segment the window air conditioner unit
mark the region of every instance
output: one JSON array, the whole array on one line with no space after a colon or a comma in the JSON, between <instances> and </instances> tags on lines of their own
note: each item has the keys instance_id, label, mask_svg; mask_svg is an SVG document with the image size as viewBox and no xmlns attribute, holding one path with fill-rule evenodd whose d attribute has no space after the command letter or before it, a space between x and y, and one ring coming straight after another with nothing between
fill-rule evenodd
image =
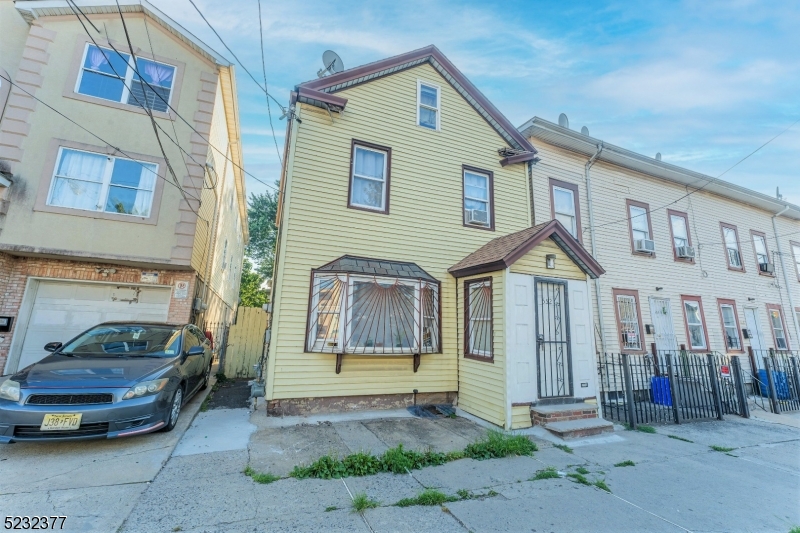
<instances>
[{"instance_id":1,"label":"window air conditioner unit","mask_svg":"<svg viewBox=\"0 0 800 533\"><path fill-rule=\"evenodd\" d=\"M465 210L466 220L466 224L471 224L485 226L489 226L488 212L483 210Z\"/></svg>"},{"instance_id":2,"label":"window air conditioner unit","mask_svg":"<svg viewBox=\"0 0 800 533\"><path fill-rule=\"evenodd\" d=\"M655 249L654 241L649 239L639 239L634 241L634 247L637 252L654 253Z\"/></svg>"},{"instance_id":3,"label":"window air conditioner unit","mask_svg":"<svg viewBox=\"0 0 800 533\"><path fill-rule=\"evenodd\" d=\"M759 266L760 271L764 273L770 274L774 274L774 264L770 263L760 263Z\"/></svg>"},{"instance_id":4,"label":"window air conditioner unit","mask_svg":"<svg viewBox=\"0 0 800 533\"><path fill-rule=\"evenodd\" d=\"M692 259L695 257L695 251L694 247L690 246L681 246L676 248L676 253L677 257L681 258L685 258Z\"/></svg>"}]
</instances>

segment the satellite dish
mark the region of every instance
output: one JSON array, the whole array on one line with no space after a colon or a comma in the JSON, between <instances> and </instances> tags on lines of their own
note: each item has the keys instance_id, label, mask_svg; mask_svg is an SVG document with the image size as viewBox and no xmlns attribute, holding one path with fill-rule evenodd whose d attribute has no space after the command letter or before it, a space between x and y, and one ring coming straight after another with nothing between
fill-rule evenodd
<instances>
[{"instance_id":1,"label":"satellite dish","mask_svg":"<svg viewBox=\"0 0 800 533\"><path fill-rule=\"evenodd\" d=\"M657 154L656 152L655 158L657 161L661 161L662 157L660 152L658 152Z\"/></svg>"},{"instance_id":2,"label":"satellite dish","mask_svg":"<svg viewBox=\"0 0 800 533\"><path fill-rule=\"evenodd\" d=\"M558 122L559 126L569 129L569 122L566 114L562 113L559 115Z\"/></svg>"},{"instance_id":3,"label":"satellite dish","mask_svg":"<svg viewBox=\"0 0 800 533\"><path fill-rule=\"evenodd\" d=\"M583 126L581 130L581 134L586 136L590 136L589 129L585 126Z\"/></svg>"},{"instance_id":4,"label":"satellite dish","mask_svg":"<svg viewBox=\"0 0 800 533\"><path fill-rule=\"evenodd\" d=\"M338 54L331 50L326 50L323 54L322 58L324 67L318 71L317 75L321 78L329 74L335 74L344 70L343 62L342 61Z\"/></svg>"}]
</instances>

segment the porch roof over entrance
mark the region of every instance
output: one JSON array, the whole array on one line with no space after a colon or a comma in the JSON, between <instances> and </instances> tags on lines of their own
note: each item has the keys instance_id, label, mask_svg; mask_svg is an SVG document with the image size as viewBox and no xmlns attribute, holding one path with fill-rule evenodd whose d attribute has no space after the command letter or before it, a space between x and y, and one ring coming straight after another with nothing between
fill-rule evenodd
<instances>
[{"instance_id":1,"label":"porch roof over entrance","mask_svg":"<svg viewBox=\"0 0 800 533\"><path fill-rule=\"evenodd\" d=\"M587 274L594 279L606 272L594 258L566 229L558 220L553 220L504 236L494 239L466 257L448 270L456 278L495 271L509 267L528 252L548 238L552 239L567 256Z\"/></svg>"}]
</instances>

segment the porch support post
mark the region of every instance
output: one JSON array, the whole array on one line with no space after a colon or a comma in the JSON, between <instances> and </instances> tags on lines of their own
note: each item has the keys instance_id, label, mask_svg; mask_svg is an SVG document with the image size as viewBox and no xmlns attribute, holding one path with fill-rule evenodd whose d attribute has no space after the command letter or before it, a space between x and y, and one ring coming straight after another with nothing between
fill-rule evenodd
<instances>
[{"instance_id":1,"label":"porch support post","mask_svg":"<svg viewBox=\"0 0 800 533\"><path fill-rule=\"evenodd\" d=\"M723 415L723 409L721 400L720 387L718 379L717 370L713 354L707 354L708 369L717 415L717 420L724 420Z\"/></svg>"},{"instance_id":2,"label":"porch support post","mask_svg":"<svg viewBox=\"0 0 800 533\"><path fill-rule=\"evenodd\" d=\"M667 364L668 375L673 409L674 420L676 424L681 424L680 409L680 399L678 389L679 385L676 380L673 365L673 354L667 353L665 356Z\"/></svg>"},{"instance_id":3,"label":"porch support post","mask_svg":"<svg viewBox=\"0 0 800 533\"><path fill-rule=\"evenodd\" d=\"M626 400L626 414L628 419L628 423L631 429L636 429L636 420L634 398L629 356L623 353L621 357L623 369L624 381Z\"/></svg>"},{"instance_id":4,"label":"porch support post","mask_svg":"<svg viewBox=\"0 0 800 533\"><path fill-rule=\"evenodd\" d=\"M778 404L776 390L772 369L773 364L770 357L765 357L763 360L766 374L771 407L772 407L772 412L776 414L780 414L780 409Z\"/></svg>"},{"instance_id":5,"label":"porch support post","mask_svg":"<svg viewBox=\"0 0 800 533\"><path fill-rule=\"evenodd\" d=\"M743 417L750 418L749 407L747 401L747 396L745 392L745 387L743 375L741 367L741 363L738 357L735 356L731 358L731 366L739 407L739 414Z\"/></svg>"}]
</instances>

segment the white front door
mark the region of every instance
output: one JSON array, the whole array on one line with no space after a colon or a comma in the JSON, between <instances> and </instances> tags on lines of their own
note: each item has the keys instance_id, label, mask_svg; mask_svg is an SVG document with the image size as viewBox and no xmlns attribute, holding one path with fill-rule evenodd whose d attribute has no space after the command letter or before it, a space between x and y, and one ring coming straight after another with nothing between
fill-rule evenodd
<instances>
[{"instance_id":1,"label":"white front door","mask_svg":"<svg viewBox=\"0 0 800 533\"><path fill-rule=\"evenodd\" d=\"M758 316L758 310L755 308L746 307L744 310L746 325L750 335L750 344L753 350L756 362L758 368L764 368L762 357L766 349L766 345Z\"/></svg>"},{"instance_id":2,"label":"white front door","mask_svg":"<svg viewBox=\"0 0 800 533\"><path fill-rule=\"evenodd\" d=\"M593 325L589 293L589 284L585 281L577 281L569 280L568 284L569 302L569 322L573 364L574 386L574 396L582 398L594 397L596 394L595 375L596 377L595 349L593 331Z\"/></svg>"},{"instance_id":3,"label":"white front door","mask_svg":"<svg viewBox=\"0 0 800 533\"><path fill-rule=\"evenodd\" d=\"M651 318L655 330L654 334L656 349L660 352L674 352L678 350L671 312L670 300L666 298L649 297L649 301Z\"/></svg>"},{"instance_id":4,"label":"white front door","mask_svg":"<svg viewBox=\"0 0 800 533\"><path fill-rule=\"evenodd\" d=\"M529 275L511 273L508 278L511 291L507 307L509 319L509 325L507 335L508 357L507 382L509 403L520 403L536 401L535 373L536 355L533 290L533 277Z\"/></svg>"},{"instance_id":5,"label":"white front door","mask_svg":"<svg viewBox=\"0 0 800 533\"><path fill-rule=\"evenodd\" d=\"M93 326L106 321L144 321L163 322L167 321L171 291L171 287L141 287L113 284L60 281L39 281L34 294L27 297L33 297L33 305L25 329L19 359L14 368L10 364L7 371L12 372L25 367L42 359L49 354L42 348L49 342L65 342Z\"/></svg>"}]
</instances>

